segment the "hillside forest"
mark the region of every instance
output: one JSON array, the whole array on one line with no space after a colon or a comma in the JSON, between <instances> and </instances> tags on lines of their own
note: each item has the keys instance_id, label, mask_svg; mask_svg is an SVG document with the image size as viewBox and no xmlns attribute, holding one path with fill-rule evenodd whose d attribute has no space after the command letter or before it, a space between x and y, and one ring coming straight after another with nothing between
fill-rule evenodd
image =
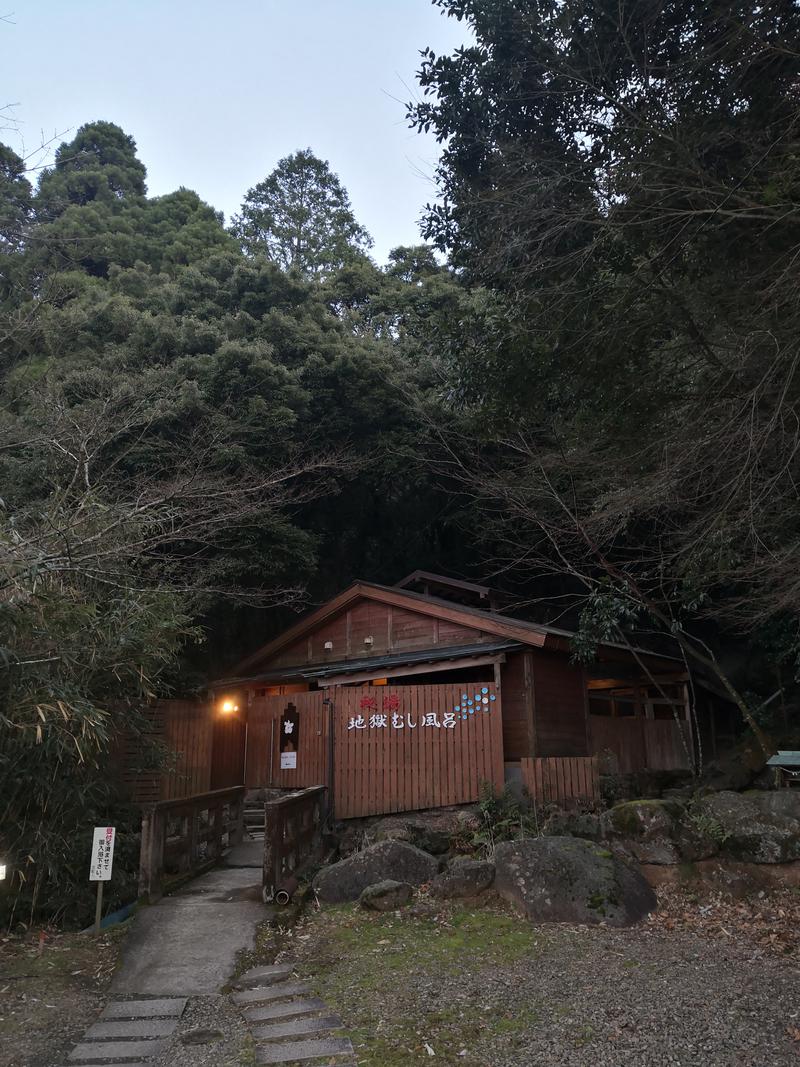
<instances>
[{"instance_id":1,"label":"hillside forest","mask_svg":"<svg viewBox=\"0 0 800 1067\"><path fill-rule=\"evenodd\" d=\"M611 0L436 0L444 14L470 22L475 43L447 56L423 51L409 127L434 132L441 146L436 193L425 210L419 242L378 263L334 166L303 144L243 196L240 212L229 221L188 188L151 197L133 132L92 116L39 167L0 145L0 854L15 858L14 921L67 916L82 898L85 848L72 828L133 817L106 766L123 730L137 730L142 708L156 695L193 695L240 656L357 578L390 584L417 567L484 582L511 593L516 613L573 629L575 658L590 660L600 640L648 640L710 674L739 708L743 733L789 738L797 728L800 584L800 329L797 294L800 241L798 111L800 12L791 0L710 4L705 0L635 5L624 18Z\"/></svg>"}]
</instances>

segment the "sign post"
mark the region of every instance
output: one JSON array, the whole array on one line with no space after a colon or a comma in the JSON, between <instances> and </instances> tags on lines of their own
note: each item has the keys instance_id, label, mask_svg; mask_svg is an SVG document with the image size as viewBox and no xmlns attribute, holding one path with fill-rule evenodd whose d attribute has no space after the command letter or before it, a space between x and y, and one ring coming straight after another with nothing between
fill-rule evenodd
<instances>
[{"instance_id":1,"label":"sign post","mask_svg":"<svg viewBox=\"0 0 800 1067\"><path fill-rule=\"evenodd\" d=\"M97 896L95 918L95 933L99 933L102 910L103 883L110 880L112 871L115 836L115 827L95 827L94 832L90 868L89 880L97 883Z\"/></svg>"}]
</instances>

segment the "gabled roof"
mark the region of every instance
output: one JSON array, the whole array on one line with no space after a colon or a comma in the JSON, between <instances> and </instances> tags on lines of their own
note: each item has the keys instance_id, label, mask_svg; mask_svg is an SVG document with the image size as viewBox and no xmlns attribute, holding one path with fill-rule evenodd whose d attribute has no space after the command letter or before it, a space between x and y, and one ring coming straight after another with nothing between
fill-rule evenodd
<instances>
[{"instance_id":1,"label":"gabled roof","mask_svg":"<svg viewBox=\"0 0 800 1067\"><path fill-rule=\"evenodd\" d=\"M276 680L287 681L298 679L305 681L322 680L332 676L364 674L371 671L377 674L400 667L405 668L434 662L452 667L469 658L477 656L487 658L524 647L518 642L500 640L493 642L486 642L463 645L442 646L381 655L380 656L337 661L324 664L302 664L274 669L248 676L239 675L229 678L222 678L213 683L214 688L239 684L267 684Z\"/></svg>"},{"instance_id":2,"label":"gabled roof","mask_svg":"<svg viewBox=\"0 0 800 1067\"><path fill-rule=\"evenodd\" d=\"M245 673L257 664L274 656L284 647L298 640L330 618L340 613L356 601L364 599L414 611L476 629L492 635L536 647L544 647L549 633L570 637L568 633L528 622L411 591L358 581L346 590L311 613L277 637L238 663L233 670L235 677Z\"/></svg>"}]
</instances>

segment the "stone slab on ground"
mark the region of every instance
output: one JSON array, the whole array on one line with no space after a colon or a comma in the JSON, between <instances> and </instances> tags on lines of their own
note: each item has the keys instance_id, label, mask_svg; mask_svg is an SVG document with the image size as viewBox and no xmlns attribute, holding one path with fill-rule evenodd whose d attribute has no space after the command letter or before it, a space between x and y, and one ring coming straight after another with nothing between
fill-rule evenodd
<instances>
[{"instance_id":1,"label":"stone slab on ground","mask_svg":"<svg viewBox=\"0 0 800 1067\"><path fill-rule=\"evenodd\" d=\"M102 1020L119 1019L140 1019L156 1017L180 1017L186 1007L187 997L176 998L162 998L143 1000L119 1000L113 1001L107 1005L101 1016Z\"/></svg>"},{"instance_id":2,"label":"stone slab on ground","mask_svg":"<svg viewBox=\"0 0 800 1067\"><path fill-rule=\"evenodd\" d=\"M340 1017L332 1015L330 1016L308 1016L266 1025L258 1025L251 1028L253 1036L256 1041L283 1039L302 1036L323 1031L342 1029L343 1023Z\"/></svg>"},{"instance_id":3,"label":"stone slab on ground","mask_svg":"<svg viewBox=\"0 0 800 1067\"><path fill-rule=\"evenodd\" d=\"M68 1060L75 1064L94 1064L116 1059L121 1060L145 1060L159 1054L166 1045L162 1040L141 1041L91 1042L83 1042L77 1045L69 1055Z\"/></svg>"},{"instance_id":4,"label":"stone slab on ground","mask_svg":"<svg viewBox=\"0 0 800 1067\"><path fill-rule=\"evenodd\" d=\"M243 988L269 984L288 979L292 974L292 968L284 965L272 965L251 968L236 979L236 986Z\"/></svg>"},{"instance_id":5,"label":"stone slab on ground","mask_svg":"<svg viewBox=\"0 0 800 1067\"><path fill-rule=\"evenodd\" d=\"M237 1006L246 1006L267 1001L305 995L311 990L306 982L281 982L273 985L247 990L233 994L232 999Z\"/></svg>"},{"instance_id":6,"label":"stone slab on ground","mask_svg":"<svg viewBox=\"0 0 800 1067\"><path fill-rule=\"evenodd\" d=\"M155 1018L100 1021L92 1025L86 1032L83 1040L90 1041L117 1039L150 1039L168 1036L174 1032L178 1025L178 1017L166 1019Z\"/></svg>"},{"instance_id":7,"label":"stone slab on ground","mask_svg":"<svg viewBox=\"0 0 800 1067\"><path fill-rule=\"evenodd\" d=\"M243 1012L248 1023L253 1024L321 1012L326 1009L326 1004L318 997L309 997L302 999L252 1007Z\"/></svg>"},{"instance_id":8,"label":"stone slab on ground","mask_svg":"<svg viewBox=\"0 0 800 1067\"><path fill-rule=\"evenodd\" d=\"M324 1039L279 1043L259 1046L256 1050L256 1062L260 1064L277 1064L353 1054L354 1050L349 1038L328 1038Z\"/></svg>"},{"instance_id":9,"label":"stone slab on ground","mask_svg":"<svg viewBox=\"0 0 800 1067\"><path fill-rule=\"evenodd\" d=\"M140 994L167 995L194 995L213 994L223 986L235 969L238 953L254 948L257 925L269 916L270 910L262 904L260 870L228 868L212 871L192 881L173 896L164 898L155 905L137 912L123 952L121 965L111 982L112 996Z\"/></svg>"}]
</instances>

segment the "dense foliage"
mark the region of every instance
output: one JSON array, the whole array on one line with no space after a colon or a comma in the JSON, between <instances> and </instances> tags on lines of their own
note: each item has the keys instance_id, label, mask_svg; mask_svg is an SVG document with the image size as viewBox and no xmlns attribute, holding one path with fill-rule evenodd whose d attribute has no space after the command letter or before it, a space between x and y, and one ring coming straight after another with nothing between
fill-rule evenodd
<instances>
[{"instance_id":1,"label":"dense foliage","mask_svg":"<svg viewBox=\"0 0 800 1067\"><path fill-rule=\"evenodd\" d=\"M633 624L667 634L682 654L714 671L749 718L751 712L713 651L735 634L770 649L765 670L755 682L755 704L790 682L798 652L800 378L798 360L797 251L800 246L798 123L800 9L791 1L709 3L705 0L620 4L615 0L437 0L446 13L470 21L476 43L448 57L425 53L420 77L425 96L410 112L415 126L434 131L444 147L439 172L441 200L428 209L426 231L483 294L478 313L463 321L450 349L461 398L483 429L483 441L449 453L450 467L482 497L495 518L508 568L570 576L584 624L579 651L591 656L598 638L618 638Z\"/></svg>"},{"instance_id":2,"label":"dense foliage","mask_svg":"<svg viewBox=\"0 0 800 1067\"><path fill-rule=\"evenodd\" d=\"M280 627L303 596L325 597L356 576L389 581L438 553L451 505L415 458L416 402L436 404L437 384L433 320L458 303L460 287L424 248L396 250L384 271L365 256L366 235L346 213L347 195L327 166L306 151L281 163L263 187L278 188L298 160L326 187L317 216L302 221L310 234L283 259L272 247L240 246L217 213L187 189L150 199L132 138L109 122L83 126L71 142L60 146L33 191L19 158L5 148L0 158L2 288L0 447L1 630L0 719L0 852L11 859L15 884L25 883L17 918L43 904L57 911L84 878L71 857L85 854L85 842L73 831L119 802L108 759L124 732L137 731L139 710L153 692L189 691L241 654L242 643ZM332 229L318 214L332 210Z\"/></svg>"}]
</instances>

